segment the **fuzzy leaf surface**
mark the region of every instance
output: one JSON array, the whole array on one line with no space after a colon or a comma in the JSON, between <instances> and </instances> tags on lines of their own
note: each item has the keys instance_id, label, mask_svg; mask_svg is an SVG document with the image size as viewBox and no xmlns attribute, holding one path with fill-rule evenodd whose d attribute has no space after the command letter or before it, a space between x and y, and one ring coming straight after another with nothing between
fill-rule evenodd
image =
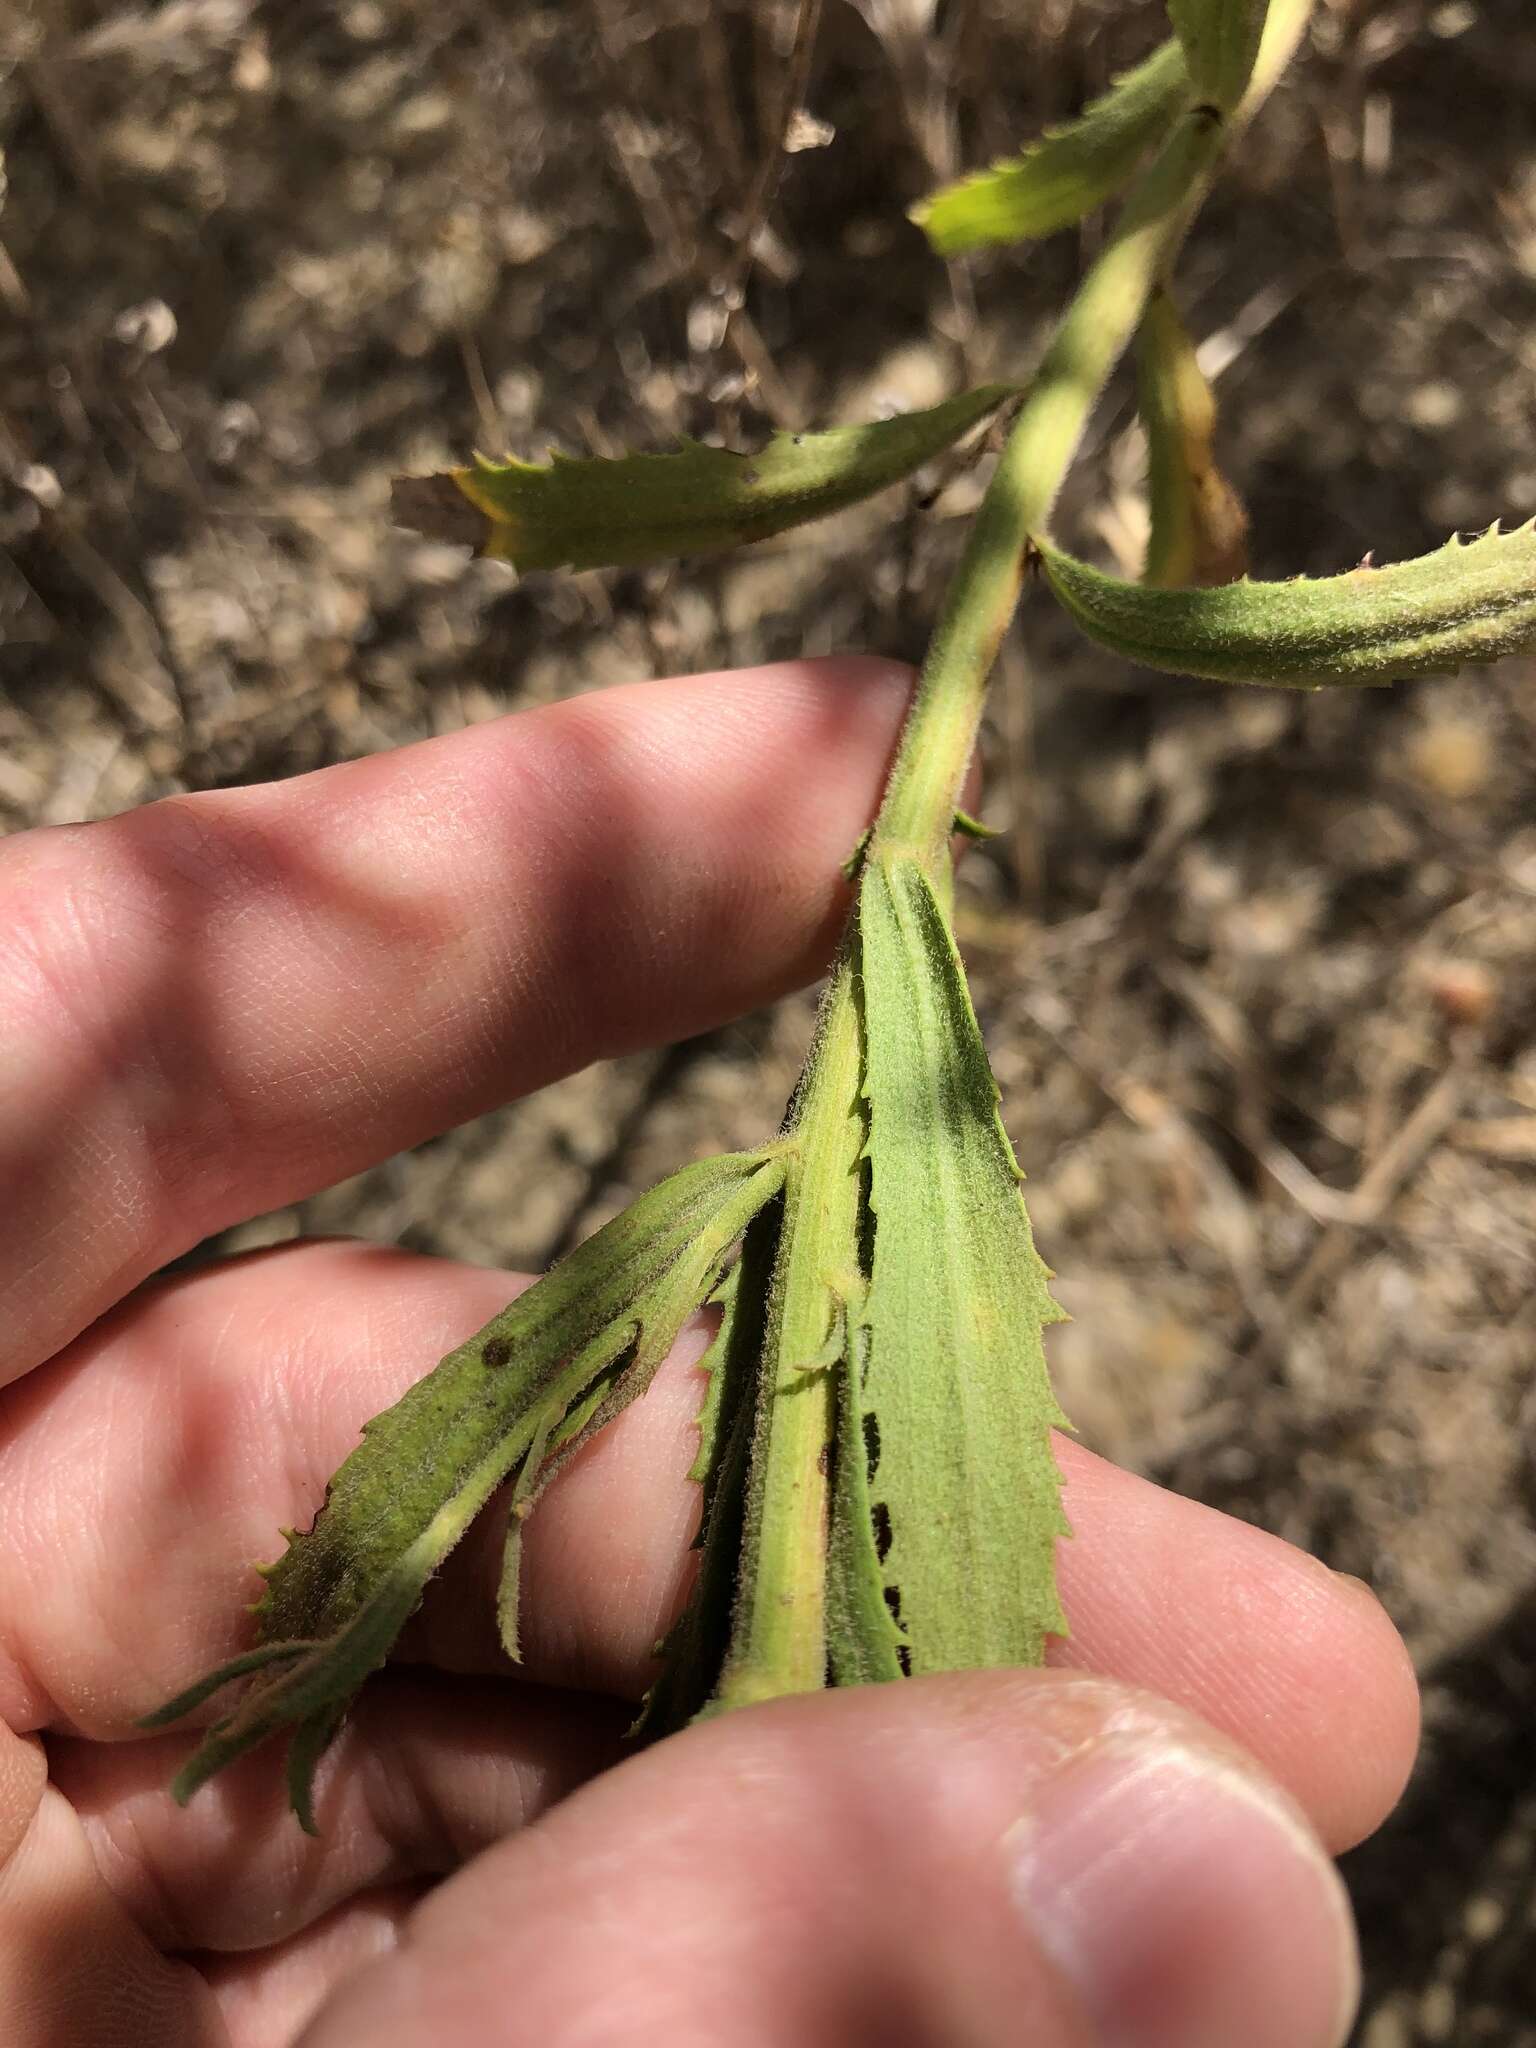
<instances>
[{"instance_id":1,"label":"fuzzy leaf surface","mask_svg":"<svg viewBox=\"0 0 1536 2048\"><path fill-rule=\"evenodd\" d=\"M315 1524L267 1572L267 1591L257 1611L263 1646L234 1660L160 1709L156 1725L175 1719L233 1678L257 1674L231 1714L213 1727L174 1788L182 1799L225 1764L285 1726L297 1729L291 1782L300 1818L308 1817L308 1778L356 1688L383 1662L429 1580L496 1488L519 1470L518 1503L526 1510L548 1473L538 1470L547 1444L573 1441L596 1391L608 1411L641 1393L682 1323L715 1284L727 1247L783 1184L784 1155L773 1149L698 1162L664 1181L579 1247L364 1429L362 1442L334 1476ZM515 1612L515 1541L509 1598L503 1600L504 1625Z\"/></svg>"},{"instance_id":2,"label":"fuzzy leaf surface","mask_svg":"<svg viewBox=\"0 0 1536 2048\"><path fill-rule=\"evenodd\" d=\"M1121 191L1148 150L1159 141L1191 95L1181 43L1172 38L1139 65L1118 79L1074 120L1051 128L1019 154L941 188L912 208L911 215L938 254L948 257L982 247L1043 238L1077 222Z\"/></svg>"},{"instance_id":3,"label":"fuzzy leaf surface","mask_svg":"<svg viewBox=\"0 0 1536 2048\"><path fill-rule=\"evenodd\" d=\"M892 419L812 433L779 433L753 454L686 441L676 452L579 459L555 452L547 464L484 459L436 478L398 480L393 498L396 520L439 538L477 541L482 553L525 570L633 565L729 548L768 537L841 510L912 474L1017 394L1014 386L995 383Z\"/></svg>"},{"instance_id":4,"label":"fuzzy leaf surface","mask_svg":"<svg viewBox=\"0 0 1536 2048\"><path fill-rule=\"evenodd\" d=\"M1091 639L1134 662L1170 672L1231 682L1297 686L1367 685L1444 672L1536 649L1536 521L1508 533L1495 528L1468 542L1456 537L1429 555L1380 568L1365 565L1331 578L1265 582L1243 580L1215 590L1157 590L1110 577L1041 541L1036 543L1051 590Z\"/></svg>"},{"instance_id":5,"label":"fuzzy leaf surface","mask_svg":"<svg viewBox=\"0 0 1536 2048\"><path fill-rule=\"evenodd\" d=\"M874 1250L863 1319L869 1342L862 1397L878 1431L878 1459L868 1494L890 1517L891 1543L882 1568L896 1592L912 1673L1039 1662L1047 1635L1066 1632L1055 1583L1055 1546L1067 1530L1048 1432L1065 1422L1049 1386L1040 1333L1060 1317L1025 1214L1016 1162L998 1114L998 1097L947 918L929 879L916 860L871 855L859 896Z\"/></svg>"},{"instance_id":6,"label":"fuzzy leaf surface","mask_svg":"<svg viewBox=\"0 0 1536 2048\"><path fill-rule=\"evenodd\" d=\"M886 1596L886 1582L875 1533L869 1487L870 1444L875 1432L866 1420L865 1401L869 1332L863 1321L851 1321L839 1382L838 1424L828 1554L827 1635L829 1663L834 1685L887 1682L903 1676L902 1653L907 1643Z\"/></svg>"},{"instance_id":7,"label":"fuzzy leaf surface","mask_svg":"<svg viewBox=\"0 0 1536 2048\"><path fill-rule=\"evenodd\" d=\"M657 1652L662 1666L647 1694L633 1733L650 1738L678 1731L701 1712L714 1694L728 1654L743 1543L749 1464L758 1381L767 1327L768 1299L782 1221L782 1201L774 1200L757 1215L745 1237L740 1258L715 1295L721 1311L721 1325L700 1367L707 1375L705 1401L699 1417L700 1444L689 1476L702 1487L701 1522L694 1548L701 1553L697 1578L685 1609Z\"/></svg>"},{"instance_id":8,"label":"fuzzy leaf surface","mask_svg":"<svg viewBox=\"0 0 1536 2048\"><path fill-rule=\"evenodd\" d=\"M1159 586L1218 585L1233 581L1246 571L1247 518L1242 503L1218 466L1215 453L1216 402L1185 327L1166 292L1157 293L1150 299L1138 333L1138 401L1148 440L1148 479L1151 528L1143 581Z\"/></svg>"},{"instance_id":9,"label":"fuzzy leaf surface","mask_svg":"<svg viewBox=\"0 0 1536 2048\"><path fill-rule=\"evenodd\" d=\"M837 1382L846 1352L850 1302L862 1294L860 1250L865 1121L860 1097L861 1035L846 962L835 973L824 996L815 1043L785 1121L796 1145L786 1170L782 1218L768 1303L748 1471L739 1576L728 1657L709 1711L720 1711L826 1683L827 1559L837 1418Z\"/></svg>"},{"instance_id":10,"label":"fuzzy leaf surface","mask_svg":"<svg viewBox=\"0 0 1536 2048\"><path fill-rule=\"evenodd\" d=\"M1225 114L1235 110L1243 98L1253 72L1265 26L1269 0L1168 0L1168 13L1185 56L1189 79L1198 98L1214 105Z\"/></svg>"}]
</instances>

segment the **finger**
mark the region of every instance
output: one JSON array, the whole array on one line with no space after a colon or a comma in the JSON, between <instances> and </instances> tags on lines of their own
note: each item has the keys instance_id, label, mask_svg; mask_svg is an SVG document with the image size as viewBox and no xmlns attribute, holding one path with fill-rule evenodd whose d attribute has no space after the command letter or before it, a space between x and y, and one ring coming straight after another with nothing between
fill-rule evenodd
<instances>
[{"instance_id":1,"label":"finger","mask_svg":"<svg viewBox=\"0 0 1536 2048\"><path fill-rule=\"evenodd\" d=\"M226 2048L222 2026L207 1988L191 1969L158 1954L99 1875L82 1827L58 1791L46 1785L37 1745L23 1742L0 1723L0 2001L6 2048L58 2048L61 2043L90 2044L90 2048Z\"/></svg>"},{"instance_id":2,"label":"finger","mask_svg":"<svg viewBox=\"0 0 1536 2048\"><path fill-rule=\"evenodd\" d=\"M251 1954L197 1958L197 1965L210 1986L228 2036L229 2048L272 2048L292 2043L330 1994L363 1966L393 1951L406 1918L420 1897L420 1888L406 1886L369 1894L334 1912L299 1935Z\"/></svg>"},{"instance_id":3,"label":"finger","mask_svg":"<svg viewBox=\"0 0 1536 2048\"><path fill-rule=\"evenodd\" d=\"M609 690L284 783L175 798L91 827L21 835L0 847L0 1000L6 1015L6 1066L0 1081L0 1185L27 1190L0 1248L0 1384L47 1356L152 1270L226 1224L297 1198L594 1058L704 1030L805 980L822 964L848 897L838 867L872 813L911 677L893 663L846 659Z\"/></svg>"},{"instance_id":4,"label":"finger","mask_svg":"<svg viewBox=\"0 0 1536 2048\"><path fill-rule=\"evenodd\" d=\"M79 1817L98 1867L116 1897L157 1949L227 1951L280 1942L311 1926L344 1903L375 1888L445 1875L508 1832L515 1832L622 1754L622 1733L631 1716L614 1702L492 1680L448 1680L417 1672L393 1670L369 1685L322 1765L315 1798L316 1836L301 1833L288 1810L285 1780L270 1754L242 1759L183 1811L165 1790L193 1740L180 1733L116 1746L50 1738L48 1750L51 1780Z\"/></svg>"},{"instance_id":5,"label":"finger","mask_svg":"<svg viewBox=\"0 0 1536 2048\"><path fill-rule=\"evenodd\" d=\"M303 2048L411 2047L455 2040L565 2048L596 2041L665 2041L677 2048L839 2048L851 2041L1036 2048L1340 2048L1355 2001L1357 1969L1343 1890L1301 1815L1253 1766L1190 1718L1127 1689L1066 1675L983 1673L782 1702L700 1726L597 1781L527 1834L502 1843L426 1899L391 1957L358 1973L302 2037Z\"/></svg>"},{"instance_id":6,"label":"finger","mask_svg":"<svg viewBox=\"0 0 1536 2048\"><path fill-rule=\"evenodd\" d=\"M0 1710L18 1727L49 1726L108 1739L130 1733L133 1719L247 1642L252 1562L274 1554L279 1525L305 1526L361 1425L506 1298L506 1277L362 1245L290 1246L149 1289L52 1365L0 1396L0 1486L10 1540L0 1548ZM1060 1552L1065 1601L1077 1635L1060 1653L1177 1699L1247 1746L1301 1802L1331 1845L1342 1846L1376 1826L1399 1794L1417 1740L1416 1692L1402 1644L1371 1597L1275 1538L1153 1488L1062 1442L1059 1450L1076 1537ZM560 1684L595 1683L634 1696L685 1582L698 1493L688 1480L701 1387L686 1353L551 1486L526 1529L522 1634L530 1673ZM502 1670L492 1622L498 1536L489 1522L436 1588L416 1648L447 1668Z\"/></svg>"}]
</instances>

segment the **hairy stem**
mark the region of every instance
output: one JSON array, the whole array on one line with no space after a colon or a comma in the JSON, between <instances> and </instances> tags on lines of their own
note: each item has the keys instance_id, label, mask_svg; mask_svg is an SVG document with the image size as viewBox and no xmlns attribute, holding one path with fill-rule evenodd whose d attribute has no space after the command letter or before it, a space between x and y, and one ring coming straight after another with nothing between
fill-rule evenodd
<instances>
[{"instance_id":1,"label":"hairy stem","mask_svg":"<svg viewBox=\"0 0 1536 2048\"><path fill-rule=\"evenodd\" d=\"M875 830L871 853L908 851L939 880L961 786L980 722L988 677L1019 598L1029 536L1044 527L1094 402L1137 327L1148 296L1202 197L1221 144L1223 123L1210 109L1197 108L1181 120L1126 208L1116 233L1088 274L1031 384L976 518L932 641Z\"/></svg>"},{"instance_id":2,"label":"hairy stem","mask_svg":"<svg viewBox=\"0 0 1536 2048\"><path fill-rule=\"evenodd\" d=\"M861 1047L851 969L846 948L824 998L817 1038L788 1121L799 1142L788 1162L780 1250L772 1285L740 1585L732 1645L715 1703L722 1710L790 1692L819 1689L826 1681L825 1611L831 1458L837 1417L837 1373L845 1340L841 1306L858 1287L859 1195L864 1122L860 1099Z\"/></svg>"}]
</instances>

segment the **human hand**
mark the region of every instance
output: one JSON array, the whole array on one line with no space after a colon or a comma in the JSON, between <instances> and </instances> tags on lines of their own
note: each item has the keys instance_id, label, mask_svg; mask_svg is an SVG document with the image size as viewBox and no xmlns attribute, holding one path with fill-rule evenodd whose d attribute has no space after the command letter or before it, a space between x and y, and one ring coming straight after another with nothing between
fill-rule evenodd
<instances>
[{"instance_id":1,"label":"human hand","mask_svg":"<svg viewBox=\"0 0 1536 2048\"><path fill-rule=\"evenodd\" d=\"M524 1680L507 1676L494 1639L495 1531L477 1532L431 1591L402 1660L370 1685L320 1775L317 1841L296 1829L270 1752L246 1759L179 1812L163 1788L195 1737L138 1735L136 1718L240 1644L239 1608L281 1522L305 1523L361 1424L506 1300L507 1276L356 1244L293 1245L130 1290L210 1232L294 1199L593 1059L707 1028L807 978L825 959L846 907L837 867L874 807L908 679L886 663L841 661L613 690L283 784L172 800L105 824L23 835L0 846L0 1182L11 1194L0 1272L0 2000L6 2048L414 2048L439 2043L766 2048L991 2048L1327 2048L1341 2039L1355 1969L1342 1896L1324 1857L1375 1827L1399 1791L1416 1739L1416 1700L1402 1647L1369 1594L1284 1545L1060 1445L1074 1527L1060 1570L1075 1633L1045 1672L989 1672L778 1702L701 1726L607 1770L688 1571L699 1334L548 1492L524 1539Z\"/></svg>"}]
</instances>

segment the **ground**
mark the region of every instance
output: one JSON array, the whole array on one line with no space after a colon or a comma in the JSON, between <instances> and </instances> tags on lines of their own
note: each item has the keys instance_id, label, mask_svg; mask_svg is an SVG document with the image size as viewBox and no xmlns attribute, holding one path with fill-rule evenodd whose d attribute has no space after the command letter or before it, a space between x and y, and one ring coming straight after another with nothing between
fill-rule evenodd
<instances>
[{"instance_id":1,"label":"ground","mask_svg":"<svg viewBox=\"0 0 1536 2048\"><path fill-rule=\"evenodd\" d=\"M1159 33L1157 8L1064 1L826 0L798 133L768 199L744 316L719 337L763 136L776 129L795 6L683 0L326 0L176 0L116 14L92 0L19 0L0 27L0 130L10 181L0 218L0 829L105 814L163 793L289 773L616 679L852 646L917 657L978 480L973 467L746 555L667 571L526 580L388 526L388 480L480 446L588 449L855 419L1031 365L1099 230L945 270L902 212L933 181L1070 112ZM993 844L967 863L960 922L1039 1237L1077 1320L1052 1338L1063 1401L1096 1448L1294 1539L1374 1585L1407 1635L1426 1684L1427 1741L1409 1798L1382 1836L1349 1859L1369 1975L1359 2048L1535 2043L1536 1789L1529 1735L1536 1660L1536 682L1529 665L1345 697L1233 692L1154 678L1085 649L1036 593L1006 654L988 746ZM1325 0L1300 63L1245 142L1184 256L1180 296L1220 390L1224 463L1249 503L1256 573L1332 570L1536 511L1536 47L1520 0ZM535 1268L670 1165L772 1128L806 1038L805 998L706 1040L581 1075L223 1243L339 1228L482 1260ZM1114 387L1072 476L1060 527L1080 547L1133 573L1144 527L1142 456L1127 387Z\"/></svg>"}]
</instances>

